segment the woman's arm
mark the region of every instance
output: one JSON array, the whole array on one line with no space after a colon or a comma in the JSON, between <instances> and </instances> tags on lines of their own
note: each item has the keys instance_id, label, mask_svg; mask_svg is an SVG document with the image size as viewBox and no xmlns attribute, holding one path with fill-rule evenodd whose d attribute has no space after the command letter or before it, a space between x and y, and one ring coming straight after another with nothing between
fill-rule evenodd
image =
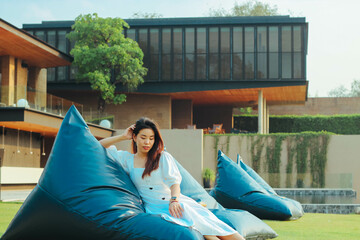
<instances>
[{"instance_id":1,"label":"woman's arm","mask_svg":"<svg viewBox=\"0 0 360 240\"><path fill-rule=\"evenodd\" d=\"M171 199L169 205L169 210L170 214L174 217L180 218L182 217L182 213L184 210L179 203L180 189L180 185L178 184L174 184L170 187L171 191Z\"/></svg>"},{"instance_id":2,"label":"woman's arm","mask_svg":"<svg viewBox=\"0 0 360 240\"><path fill-rule=\"evenodd\" d=\"M111 137L105 138L99 141L102 146L106 148L107 148L116 143L125 140L130 140L132 139L133 131L134 127L135 129L135 125L132 125L126 129L123 134Z\"/></svg>"}]
</instances>

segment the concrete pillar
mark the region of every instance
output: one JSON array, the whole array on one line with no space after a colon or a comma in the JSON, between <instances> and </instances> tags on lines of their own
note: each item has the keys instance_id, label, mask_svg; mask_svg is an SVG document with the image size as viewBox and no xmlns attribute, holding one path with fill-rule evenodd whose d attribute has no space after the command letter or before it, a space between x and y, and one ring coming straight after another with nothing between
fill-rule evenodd
<instances>
[{"instance_id":1,"label":"concrete pillar","mask_svg":"<svg viewBox=\"0 0 360 240\"><path fill-rule=\"evenodd\" d=\"M29 70L29 74L28 85L30 89L28 90L33 94L29 94L28 99L29 97L29 102L30 102L34 103L34 107L39 110L45 110L46 108L47 100L46 96L47 92L47 69L43 68L34 67L30 67Z\"/></svg>"},{"instance_id":2,"label":"concrete pillar","mask_svg":"<svg viewBox=\"0 0 360 240\"><path fill-rule=\"evenodd\" d=\"M264 108L263 91L261 90L259 90L258 95L258 132L259 134L263 134L264 132L264 124L263 126L264 118Z\"/></svg>"},{"instance_id":3,"label":"concrete pillar","mask_svg":"<svg viewBox=\"0 0 360 240\"><path fill-rule=\"evenodd\" d=\"M27 87L28 73L28 69L27 65L23 64L23 61L20 59L18 59L14 62L16 63L15 72L15 91L16 93L15 98L15 102L16 104L19 99L23 99L28 100L27 97Z\"/></svg>"},{"instance_id":4,"label":"concrete pillar","mask_svg":"<svg viewBox=\"0 0 360 240\"><path fill-rule=\"evenodd\" d=\"M267 107L266 111L267 109L266 114L266 133L269 134L269 108L267 105Z\"/></svg>"},{"instance_id":5,"label":"concrete pillar","mask_svg":"<svg viewBox=\"0 0 360 240\"><path fill-rule=\"evenodd\" d=\"M15 90L15 58L12 56L2 56L1 63L1 71L2 75L1 88L1 98L0 102L6 105L7 106L11 106L14 104Z\"/></svg>"}]
</instances>

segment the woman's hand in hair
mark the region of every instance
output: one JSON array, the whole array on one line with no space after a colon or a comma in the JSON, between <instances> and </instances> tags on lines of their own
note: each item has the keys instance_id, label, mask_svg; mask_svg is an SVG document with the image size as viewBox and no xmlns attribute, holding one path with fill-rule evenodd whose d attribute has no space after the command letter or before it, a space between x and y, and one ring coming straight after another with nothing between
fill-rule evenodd
<instances>
[{"instance_id":1,"label":"woman's hand in hair","mask_svg":"<svg viewBox=\"0 0 360 240\"><path fill-rule=\"evenodd\" d=\"M133 136L133 131L135 127L135 124L132 125L126 129L122 135L126 138L126 139L131 140Z\"/></svg>"}]
</instances>

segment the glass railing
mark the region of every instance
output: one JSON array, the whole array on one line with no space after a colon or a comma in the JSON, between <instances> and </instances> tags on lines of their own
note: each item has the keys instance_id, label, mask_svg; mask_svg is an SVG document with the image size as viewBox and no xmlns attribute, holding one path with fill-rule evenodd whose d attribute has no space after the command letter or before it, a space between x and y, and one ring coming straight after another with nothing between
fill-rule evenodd
<instances>
[{"instance_id":1,"label":"glass railing","mask_svg":"<svg viewBox=\"0 0 360 240\"><path fill-rule=\"evenodd\" d=\"M98 110L94 108L83 105L67 99L63 98L41 91L36 90L26 87L21 87L17 86L9 89L9 86L0 86L0 107L23 107L57 115L61 116L65 116L70 107L71 107L73 104L82 115L86 122L97 124L106 127L112 127L113 125L114 116ZM103 123L100 122L104 119Z\"/></svg>"}]
</instances>

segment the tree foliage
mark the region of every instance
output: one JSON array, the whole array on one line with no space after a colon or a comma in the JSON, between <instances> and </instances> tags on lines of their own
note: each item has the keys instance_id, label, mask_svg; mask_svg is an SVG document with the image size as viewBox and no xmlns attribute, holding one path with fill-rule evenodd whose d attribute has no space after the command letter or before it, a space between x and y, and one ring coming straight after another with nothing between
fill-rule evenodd
<instances>
[{"instance_id":1,"label":"tree foliage","mask_svg":"<svg viewBox=\"0 0 360 240\"><path fill-rule=\"evenodd\" d=\"M162 14L156 13L150 13L144 12L146 13L139 12L134 13L131 17L132 18L138 19L141 18L151 19L156 18L162 18L163 16Z\"/></svg>"},{"instance_id":2,"label":"tree foliage","mask_svg":"<svg viewBox=\"0 0 360 240\"><path fill-rule=\"evenodd\" d=\"M217 17L241 16L270 16L279 15L277 6L276 5L272 6L270 4L259 2L261 1L253 0L249 0L248 2L242 3L235 2L234 7L229 10L225 10L224 8L216 9L210 9L209 14L210 16Z\"/></svg>"},{"instance_id":3,"label":"tree foliage","mask_svg":"<svg viewBox=\"0 0 360 240\"><path fill-rule=\"evenodd\" d=\"M143 76L147 74L147 69L143 67L143 53L137 43L129 38L125 38L123 32L124 28L129 28L129 25L123 20L119 18L101 18L95 13L93 14L81 15L76 18L75 23L72 27L72 31L67 36L71 41L75 42L75 46L70 52L74 57L73 65L78 68L77 80L90 82L92 89L100 91L100 98L107 103L119 104L126 100L126 95L115 93L116 87L119 84L126 86L128 91L136 89L139 84L143 83Z\"/></svg>"},{"instance_id":4,"label":"tree foliage","mask_svg":"<svg viewBox=\"0 0 360 240\"><path fill-rule=\"evenodd\" d=\"M351 88L350 90L345 87L344 85L341 85L338 87L329 91L328 94L329 97L360 97L360 80L357 80L355 78L351 84Z\"/></svg>"}]
</instances>

